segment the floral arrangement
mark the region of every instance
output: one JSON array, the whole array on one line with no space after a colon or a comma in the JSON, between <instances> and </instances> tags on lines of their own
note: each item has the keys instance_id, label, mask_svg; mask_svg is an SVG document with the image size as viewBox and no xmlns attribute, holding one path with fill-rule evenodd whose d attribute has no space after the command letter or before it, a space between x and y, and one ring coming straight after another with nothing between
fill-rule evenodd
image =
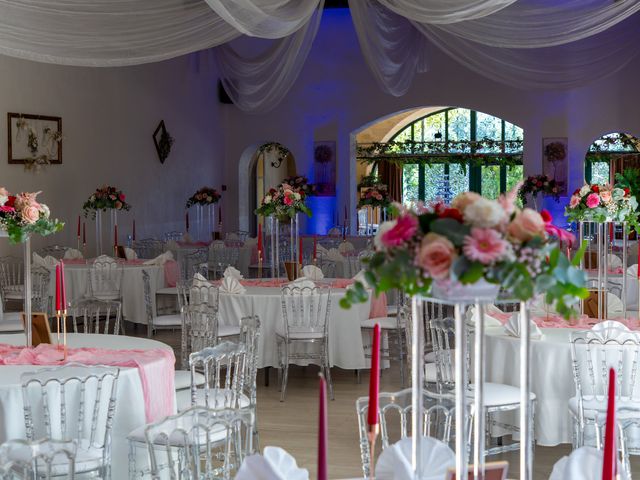
<instances>
[{"instance_id":1,"label":"floral arrangement","mask_svg":"<svg viewBox=\"0 0 640 480\"><path fill-rule=\"evenodd\" d=\"M557 142L552 142L545 146L545 155L548 161L553 163L565 159L566 155L566 150L565 146L562 142L556 141Z\"/></svg>"},{"instance_id":2,"label":"floral arrangement","mask_svg":"<svg viewBox=\"0 0 640 480\"><path fill-rule=\"evenodd\" d=\"M574 192L570 199L569 205L565 208L565 214L570 222L579 222L583 221L602 222L610 221L621 222L626 221L635 227L638 222L638 215L636 211L638 204L635 196L631 195L629 188L622 188L606 184L585 185Z\"/></svg>"},{"instance_id":3,"label":"floral arrangement","mask_svg":"<svg viewBox=\"0 0 640 480\"><path fill-rule=\"evenodd\" d=\"M302 188L293 186L288 183L283 183L276 188L271 188L262 200L260 207L256 209L255 213L265 217L274 215L281 220L291 219L299 212L304 213L311 218L311 211L305 204L306 194Z\"/></svg>"},{"instance_id":4,"label":"floral arrangement","mask_svg":"<svg viewBox=\"0 0 640 480\"><path fill-rule=\"evenodd\" d=\"M83 205L84 216L87 217L89 213L92 213L92 218L95 218L95 212L99 210L104 211L108 209L123 210L130 210L131 206L125 200L125 194L115 187L105 185L96 189L96 190Z\"/></svg>"},{"instance_id":5,"label":"floral arrangement","mask_svg":"<svg viewBox=\"0 0 640 480\"><path fill-rule=\"evenodd\" d=\"M573 243L574 236L552 225L551 215L546 211L539 213L532 209L520 209L515 203L518 187L496 200L487 199L474 192L466 192L457 196L450 205L439 203L428 206L421 204L411 208L396 204L392 207L398 218L382 224L374 240L375 251L365 267L365 280L377 293L399 288L409 295L429 294L434 284L442 290L481 283L493 284L500 287L504 296L522 301L530 300L535 294L544 293L546 302L554 305L557 311L567 317L576 313L575 307L579 300L587 296L585 273L579 269L579 263L584 251L584 245L570 261L558 247L556 237L565 244ZM366 301L368 295L363 283L357 282L347 293L340 304L347 309L353 303Z\"/></svg>"},{"instance_id":6,"label":"floral arrangement","mask_svg":"<svg viewBox=\"0 0 640 480\"><path fill-rule=\"evenodd\" d=\"M367 190L361 193L361 197L356 208L360 209L367 206L376 207L388 208L391 204L388 192L387 185L380 183L372 183L368 186L361 183L362 188Z\"/></svg>"},{"instance_id":7,"label":"floral arrangement","mask_svg":"<svg viewBox=\"0 0 640 480\"><path fill-rule=\"evenodd\" d=\"M304 191L306 197L316 195L316 185L310 183L307 177L299 175L294 175L296 176L291 176L284 179L283 183L291 186L295 189Z\"/></svg>"},{"instance_id":8,"label":"floral arrangement","mask_svg":"<svg viewBox=\"0 0 640 480\"><path fill-rule=\"evenodd\" d=\"M30 234L37 234L45 236L58 232L63 228L64 224L56 219L50 219L50 211L47 205L37 202L37 196L40 192L31 193L25 192L16 195L12 195L4 188L0 186L0 228L6 231L11 242L17 244L25 241Z\"/></svg>"},{"instance_id":9,"label":"floral arrangement","mask_svg":"<svg viewBox=\"0 0 640 480\"><path fill-rule=\"evenodd\" d=\"M215 189L207 187L203 187L197 191L187 200L186 207L187 209L194 205L209 205L217 203L221 198L221 194Z\"/></svg>"},{"instance_id":10,"label":"floral arrangement","mask_svg":"<svg viewBox=\"0 0 640 480\"><path fill-rule=\"evenodd\" d=\"M534 176L530 176L525 179L519 191L519 196L525 206L527 202L526 197L530 193L534 199L539 194L547 195L553 197L557 203L559 200L560 187L554 179L546 175L536 175Z\"/></svg>"}]
</instances>

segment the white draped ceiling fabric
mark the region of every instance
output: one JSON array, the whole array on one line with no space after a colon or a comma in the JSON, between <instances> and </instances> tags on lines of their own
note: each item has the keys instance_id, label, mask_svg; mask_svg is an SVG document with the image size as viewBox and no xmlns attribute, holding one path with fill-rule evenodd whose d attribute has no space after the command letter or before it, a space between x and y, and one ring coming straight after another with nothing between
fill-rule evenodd
<instances>
[{"instance_id":1,"label":"white draped ceiling fabric","mask_svg":"<svg viewBox=\"0 0 640 480\"><path fill-rule=\"evenodd\" d=\"M272 109L282 100L300 73L314 40L322 14L324 0L0 0L0 54L49 63L97 67L133 65L163 60L216 46L216 55L225 88L236 105L245 111L259 113ZM425 71L428 65L427 46L434 45L463 65L493 80L526 88L555 89L579 86L619 70L636 57L640 43L640 0L349 0L351 14L366 62L383 90L393 95L403 95L409 89L416 74ZM271 44L259 54L243 55L227 43L240 35L267 39Z\"/></svg>"}]
</instances>

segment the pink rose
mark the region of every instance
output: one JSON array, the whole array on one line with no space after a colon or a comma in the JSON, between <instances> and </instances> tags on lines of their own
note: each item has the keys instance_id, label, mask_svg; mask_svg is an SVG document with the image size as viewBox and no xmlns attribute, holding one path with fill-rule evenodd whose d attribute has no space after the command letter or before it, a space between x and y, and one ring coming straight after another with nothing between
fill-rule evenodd
<instances>
[{"instance_id":1,"label":"pink rose","mask_svg":"<svg viewBox=\"0 0 640 480\"><path fill-rule=\"evenodd\" d=\"M580 203L581 199L579 196L580 195L572 195L569 206L572 209L577 207Z\"/></svg>"},{"instance_id":2,"label":"pink rose","mask_svg":"<svg viewBox=\"0 0 640 480\"><path fill-rule=\"evenodd\" d=\"M286 194L285 193L284 200L284 204L288 206L289 206L293 205L294 201L290 195Z\"/></svg>"},{"instance_id":3,"label":"pink rose","mask_svg":"<svg viewBox=\"0 0 640 480\"><path fill-rule=\"evenodd\" d=\"M592 209L597 207L600 203L600 198L598 194L596 193L592 193L587 196L586 203L587 207Z\"/></svg>"},{"instance_id":4,"label":"pink rose","mask_svg":"<svg viewBox=\"0 0 640 480\"><path fill-rule=\"evenodd\" d=\"M122 192L119 196L119 200L122 202L126 201L125 200L125 196Z\"/></svg>"},{"instance_id":5,"label":"pink rose","mask_svg":"<svg viewBox=\"0 0 640 480\"><path fill-rule=\"evenodd\" d=\"M600 197L603 203L608 203L610 202L612 198L612 194L611 193L609 190L602 190L600 193Z\"/></svg>"},{"instance_id":6,"label":"pink rose","mask_svg":"<svg viewBox=\"0 0 640 480\"><path fill-rule=\"evenodd\" d=\"M395 225L381 236L381 241L384 246L388 248L391 247L397 247L410 240L415 234L418 228L418 221L416 217L412 215L403 215L397 219Z\"/></svg>"},{"instance_id":7,"label":"pink rose","mask_svg":"<svg viewBox=\"0 0 640 480\"><path fill-rule=\"evenodd\" d=\"M512 222L508 225L507 230L508 234L513 238L521 242L525 242L535 237L545 237L545 223L541 215L537 211L527 208L525 208L515 216Z\"/></svg>"},{"instance_id":8,"label":"pink rose","mask_svg":"<svg viewBox=\"0 0 640 480\"><path fill-rule=\"evenodd\" d=\"M446 279L449 275L449 271L456 254L454 245L446 238L440 235L433 233L429 233L424 238L418 252L416 260L416 264L424 269L430 277L437 280Z\"/></svg>"},{"instance_id":9,"label":"pink rose","mask_svg":"<svg viewBox=\"0 0 640 480\"><path fill-rule=\"evenodd\" d=\"M121 209L123 205L120 201L116 201L115 203L115 207L118 211L119 210Z\"/></svg>"},{"instance_id":10,"label":"pink rose","mask_svg":"<svg viewBox=\"0 0 640 480\"><path fill-rule=\"evenodd\" d=\"M22 209L21 214L23 221L28 224L33 224L39 219L40 215L40 211L37 207L33 206L27 206Z\"/></svg>"}]
</instances>

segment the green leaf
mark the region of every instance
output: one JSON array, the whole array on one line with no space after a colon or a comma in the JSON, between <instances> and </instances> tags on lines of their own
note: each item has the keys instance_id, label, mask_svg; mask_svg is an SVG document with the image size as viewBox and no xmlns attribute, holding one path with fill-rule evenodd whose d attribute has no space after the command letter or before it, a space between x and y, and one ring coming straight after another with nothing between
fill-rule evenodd
<instances>
[{"instance_id":1,"label":"green leaf","mask_svg":"<svg viewBox=\"0 0 640 480\"><path fill-rule=\"evenodd\" d=\"M455 245L459 247L463 245L464 238L470 234L470 227L466 226L451 218L441 218L443 219L438 219L431 222L431 231L439 234L447 238Z\"/></svg>"},{"instance_id":2,"label":"green leaf","mask_svg":"<svg viewBox=\"0 0 640 480\"><path fill-rule=\"evenodd\" d=\"M472 262L460 278L461 283L466 284L472 284L478 281L483 277L484 271L484 267L481 263L477 262Z\"/></svg>"}]
</instances>

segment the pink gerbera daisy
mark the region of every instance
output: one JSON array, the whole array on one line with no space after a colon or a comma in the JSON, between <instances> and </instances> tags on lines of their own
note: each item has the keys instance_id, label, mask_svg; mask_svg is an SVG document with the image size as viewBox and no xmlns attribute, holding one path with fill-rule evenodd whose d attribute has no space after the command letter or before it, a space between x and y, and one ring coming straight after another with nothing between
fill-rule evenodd
<instances>
[{"instance_id":1,"label":"pink gerbera daisy","mask_svg":"<svg viewBox=\"0 0 640 480\"><path fill-rule=\"evenodd\" d=\"M499 259L505 254L507 247L507 243L496 230L485 228L472 228L469 236L465 237L463 247L463 252L470 260L477 261L483 264L489 264Z\"/></svg>"}]
</instances>

